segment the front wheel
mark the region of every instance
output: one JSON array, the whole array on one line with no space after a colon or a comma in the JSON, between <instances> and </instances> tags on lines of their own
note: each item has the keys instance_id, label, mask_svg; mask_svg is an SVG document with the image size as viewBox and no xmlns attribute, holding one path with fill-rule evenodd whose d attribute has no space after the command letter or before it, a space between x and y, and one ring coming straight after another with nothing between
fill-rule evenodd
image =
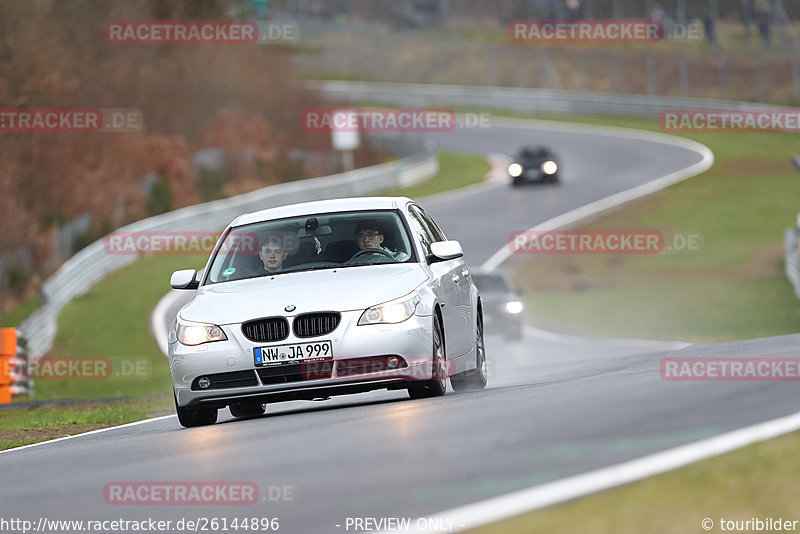
<instances>
[{"instance_id":1,"label":"front wheel","mask_svg":"<svg viewBox=\"0 0 800 534\"><path fill-rule=\"evenodd\" d=\"M217 408L199 407L182 407L178 406L176 397L174 397L177 416L180 424L184 427L188 428L216 424L218 412Z\"/></svg>"},{"instance_id":2,"label":"front wheel","mask_svg":"<svg viewBox=\"0 0 800 534\"><path fill-rule=\"evenodd\" d=\"M482 318L480 314L477 319L476 336L476 365L475 369L468 370L451 377L451 384L456 392L480 390L484 388L487 384L488 377Z\"/></svg>"},{"instance_id":3,"label":"front wheel","mask_svg":"<svg viewBox=\"0 0 800 534\"><path fill-rule=\"evenodd\" d=\"M411 385L407 388L410 398L417 399L443 396L446 392L446 385L447 375L445 363L445 350L443 341L441 324L438 315L434 315L433 328L432 373L432 379Z\"/></svg>"}]
</instances>

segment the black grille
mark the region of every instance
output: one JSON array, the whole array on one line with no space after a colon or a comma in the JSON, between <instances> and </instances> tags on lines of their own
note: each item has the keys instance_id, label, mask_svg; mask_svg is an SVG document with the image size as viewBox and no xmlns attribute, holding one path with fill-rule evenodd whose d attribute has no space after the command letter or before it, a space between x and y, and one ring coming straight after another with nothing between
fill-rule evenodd
<instances>
[{"instance_id":1,"label":"black grille","mask_svg":"<svg viewBox=\"0 0 800 534\"><path fill-rule=\"evenodd\" d=\"M336 329L340 321L340 314L336 312L321 312L301 315L295 318L293 324L293 330L296 337L303 338L326 335Z\"/></svg>"},{"instance_id":2,"label":"black grille","mask_svg":"<svg viewBox=\"0 0 800 534\"><path fill-rule=\"evenodd\" d=\"M220 389L241 387L254 386L258 385L256 378L252 371L237 371L231 372L205 375L210 381L210 386L205 390L212 389ZM197 383L201 377L197 377L193 382L191 388L194 391L203 391L204 389L199 387Z\"/></svg>"},{"instance_id":3,"label":"black grille","mask_svg":"<svg viewBox=\"0 0 800 534\"><path fill-rule=\"evenodd\" d=\"M273 317L246 322L242 326L243 333L249 340L259 342L267 342L280 341L286 339L289 333L289 329L287 319L280 317Z\"/></svg>"}]
</instances>

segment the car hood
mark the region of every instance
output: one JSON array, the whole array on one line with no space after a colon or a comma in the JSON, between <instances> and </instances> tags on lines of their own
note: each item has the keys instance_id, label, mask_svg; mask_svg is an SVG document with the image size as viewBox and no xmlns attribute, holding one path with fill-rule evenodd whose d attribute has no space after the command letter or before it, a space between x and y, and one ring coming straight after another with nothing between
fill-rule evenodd
<instances>
[{"instance_id":1,"label":"car hood","mask_svg":"<svg viewBox=\"0 0 800 534\"><path fill-rule=\"evenodd\" d=\"M419 264L408 264L364 266L281 274L277 276L227 282L201 287L193 299L181 310L180 315L184 320L220 324L240 323L254 318L281 315L293 315L317 311L348 311L359 310L406 295L426 281L427 275ZM284 308L291 305L296 307L290 314Z\"/></svg>"}]
</instances>

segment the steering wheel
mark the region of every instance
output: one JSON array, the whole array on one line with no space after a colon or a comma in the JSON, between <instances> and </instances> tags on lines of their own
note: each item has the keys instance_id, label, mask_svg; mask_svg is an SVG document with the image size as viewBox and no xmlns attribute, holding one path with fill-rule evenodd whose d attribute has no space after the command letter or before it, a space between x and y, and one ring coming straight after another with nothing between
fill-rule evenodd
<instances>
[{"instance_id":1,"label":"steering wheel","mask_svg":"<svg viewBox=\"0 0 800 534\"><path fill-rule=\"evenodd\" d=\"M395 259L390 253L382 249L369 248L365 249L359 251L352 256L348 261L349 262L363 255L370 254L375 254L377 253L385 256L393 260Z\"/></svg>"}]
</instances>

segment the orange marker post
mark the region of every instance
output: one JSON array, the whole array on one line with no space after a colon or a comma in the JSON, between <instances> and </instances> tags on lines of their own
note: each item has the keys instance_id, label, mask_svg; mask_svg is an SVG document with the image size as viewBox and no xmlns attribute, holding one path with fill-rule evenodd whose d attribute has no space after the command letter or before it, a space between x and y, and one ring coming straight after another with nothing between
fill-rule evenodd
<instances>
[{"instance_id":1,"label":"orange marker post","mask_svg":"<svg viewBox=\"0 0 800 534\"><path fill-rule=\"evenodd\" d=\"M11 403L12 398L10 390L11 381L10 376L11 358L16 354L17 348L17 333L15 328L0 328L0 404L7 404Z\"/></svg>"}]
</instances>

